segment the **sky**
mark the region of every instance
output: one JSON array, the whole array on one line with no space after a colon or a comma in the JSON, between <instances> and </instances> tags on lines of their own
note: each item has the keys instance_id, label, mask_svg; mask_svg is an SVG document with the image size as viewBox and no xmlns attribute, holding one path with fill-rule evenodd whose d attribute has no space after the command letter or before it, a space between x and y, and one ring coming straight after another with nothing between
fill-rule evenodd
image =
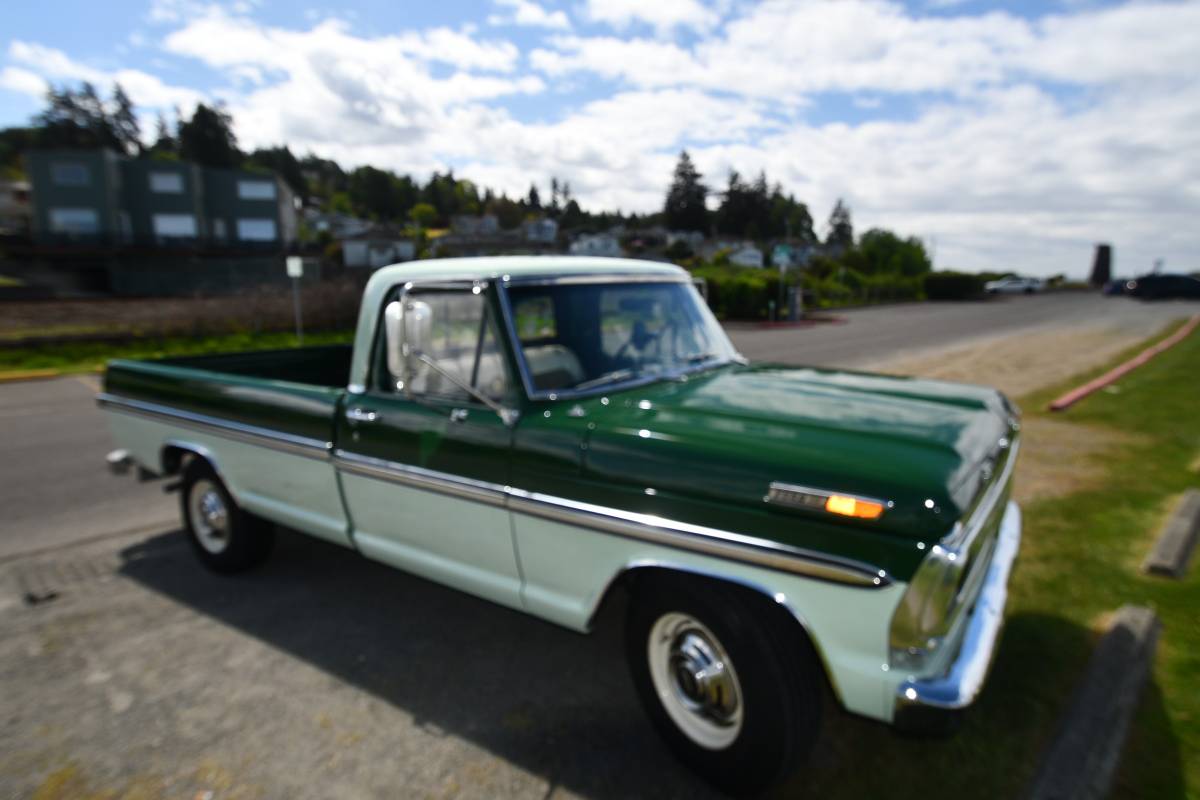
<instances>
[{"instance_id":1,"label":"sky","mask_svg":"<svg viewBox=\"0 0 1200 800\"><path fill-rule=\"evenodd\" d=\"M1200 2L984 2L976 0L792 0L754 3L735 0L440 0L436 2L235 0L231 3L184 0L113 0L105 3L16 1L7 6L0 38L0 125L23 124L42 107L46 87L89 80L106 92L118 81L141 109L144 134L152 136L157 113L189 115L196 102L225 102L242 148L284 144L353 166L371 164L424 177L443 170L515 196L535 182L545 196L552 176L567 181L585 209L658 210L680 149L688 149L714 192L724 187L732 168L751 178L761 171L809 205L821 234L836 198L845 198L859 232L878 225L925 240L938 268L1087 276L1096 242L1112 243L1117 274L1134 275L1164 258L1169 269L1200 270Z\"/></svg>"}]
</instances>

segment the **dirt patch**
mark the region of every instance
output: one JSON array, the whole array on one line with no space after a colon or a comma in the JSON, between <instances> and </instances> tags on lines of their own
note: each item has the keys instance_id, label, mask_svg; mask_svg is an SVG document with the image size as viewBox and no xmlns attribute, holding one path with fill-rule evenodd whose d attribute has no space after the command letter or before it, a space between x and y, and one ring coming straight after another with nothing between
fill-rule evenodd
<instances>
[{"instance_id":1,"label":"dirt patch","mask_svg":"<svg viewBox=\"0 0 1200 800\"><path fill-rule=\"evenodd\" d=\"M1151 318L1119 326L1101 324L1078 327L1046 327L1024 333L980 340L964 346L950 346L909 356L891 359L871 366L892 373L995 386L1014 398L1061 382L1065 379L1109 362L1123 351L1160 332L1165 326L1163 320Z\"/></svg>"},{"instance_id":2,"label":"dirt patch","mask_svg":"<svg viewBox=\"0 0 1200 800\"><path fill-rule=\"evenodd\" d=\"M1020 459L1014 481L1014 499L1023 504L1036 500L1064 496L1096 487L1105 477L1104 457L1110 452L1139 444L1140 438L1134 435L1072 422L1039 418L1026 418L1023 424Z\"/></svg>"}]
</instances>

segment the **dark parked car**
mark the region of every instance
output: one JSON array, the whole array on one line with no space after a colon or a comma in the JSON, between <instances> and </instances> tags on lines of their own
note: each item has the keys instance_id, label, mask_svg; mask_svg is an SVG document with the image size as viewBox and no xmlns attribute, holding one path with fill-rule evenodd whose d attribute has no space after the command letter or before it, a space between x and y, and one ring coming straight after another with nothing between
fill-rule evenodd
<instances>
[{"instance_id":1,"label":"dark parked car","mask_svg":"<svg viewBox=\"0 0 1200 800\"><path fill-rule=\"evenodd\" d=\"M1134 297L1147 300L1174 298L1189 298L1200 299L1200 279L1187 275L1157 274L1150 274L1133 279L1126 284L1126 293Z\"/></svg>"}]
</instances>

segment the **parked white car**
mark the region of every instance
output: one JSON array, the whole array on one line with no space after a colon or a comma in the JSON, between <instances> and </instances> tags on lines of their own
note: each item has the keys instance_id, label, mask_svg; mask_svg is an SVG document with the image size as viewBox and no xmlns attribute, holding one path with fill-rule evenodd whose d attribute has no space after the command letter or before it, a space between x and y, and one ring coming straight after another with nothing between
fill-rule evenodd
<instances>
[{"instance_id":1,"label":"parked white car","mask_svg":"<svg viewBox=\"0 0 1200 800\"><path fill-rule=\"evenodd\" d=\"M1043 290L1044 284L1040 279L1012 276L985 283L985 291L990 294L1032 294Z\"/></svg>"}]
</instances>

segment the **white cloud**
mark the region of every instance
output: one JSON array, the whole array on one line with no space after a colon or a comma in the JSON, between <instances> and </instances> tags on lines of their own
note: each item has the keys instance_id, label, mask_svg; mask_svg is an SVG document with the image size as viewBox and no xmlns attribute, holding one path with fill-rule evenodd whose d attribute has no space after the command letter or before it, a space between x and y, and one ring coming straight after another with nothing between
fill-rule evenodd
<instances>
[{"instance_id":1,"label":"white cloud","mask_svg":"<svg viewBox=\"0 0 1200 800\"><path fill-rule=\"evenodd\" d=\"M561 10L550 11L533 0L493 0L497 5L509 10L508 14L495 14L488 17L489 23L495 25L511 25L537 27L564 30L570 28L570 22L565 12Z\"/></svg>"},{"instance_id":2,"label":"white cloud","mask_svg":"<svg viewBox=\"0 0 1200 800\"><path fill-rule=\"evenodd\" d=\"M122 69L107 71L91 67L73 60L60 50L18 40L11 43L8 52L10 60L23 64L28 68L20 72L39 75L44 82L67 82L86 81L92 83L101 94L108 94L118 82L136 105L157 109L166 109L176 106L190 108L203 99L203 94L189 88L169 85L156 76L140 70ZM25 76L24 83L29 86L29 79Z\"/></svg>"},{"instance_id":3,"label":"white cloud","mask_svg":"<svg viewBox=\"0 0 1200 800\"><path fill-rule=\"evenodd\" d=\"M48 87L47 81L42 77L25 69L14 67L5 67L0 73L0 87L16 92L40 98L45 95Z\"/></svg>"},{"instance_id":4,"label":"white cloud","mask_svg":"<svg viewBox=\"0 0 1200 800\"><path fill-rule=\"evenodd\" d=\"M1095 240L1113 241L1119 269L1128 272L1158 256L1183 264L1200 246L1200 98L1191 77L1200 73L1200 3L1149 3L1070 10L1033 20L1001 12L927 16L886 0L804 0L710 7L691 2L571 6L576 18L610 25L601 35L584 35L535 14L561 14L531 0L502 0L504 25L546 26L551 35L525 53L504 38L463 25L369 37L334 19L290 29L263 24L244 13L173 2L159 7L168 57L197 60L217 74L235 121L243 147L284 143L353 165L368 163L424 176L447 169L512 195L559 176L586 207L646 211L658 208L679 149L687 146L712 187L721 189L731 168L749 176L763 170L809 204L821 222L838 196L848 199L859 231L877 224L936 241L939 266L1085 273ZM202 94L136 70L100 70L41 45L17 41L0 67L0 88L25 94L40 93L46 81L92 80L104 88L119 79L140 105L188 105ZM828 121L848 101L855 121ZM508 103L514 96L538 96L538 105Z\"/></svg>"},{"instance_id":5,"label":"white cloud","mask_svg":"<svg viewBox=\"0 0 1200 800\"><path fill-rule=\"evenodd\" d=\"M711 30L720 20L720 14L697 0L586 0L585 15L593 21L607 24L622 30L635 23L643 23L651 26L662 35L676 28L687 28L703 31Z\"/></svg>"}]
</instances>

